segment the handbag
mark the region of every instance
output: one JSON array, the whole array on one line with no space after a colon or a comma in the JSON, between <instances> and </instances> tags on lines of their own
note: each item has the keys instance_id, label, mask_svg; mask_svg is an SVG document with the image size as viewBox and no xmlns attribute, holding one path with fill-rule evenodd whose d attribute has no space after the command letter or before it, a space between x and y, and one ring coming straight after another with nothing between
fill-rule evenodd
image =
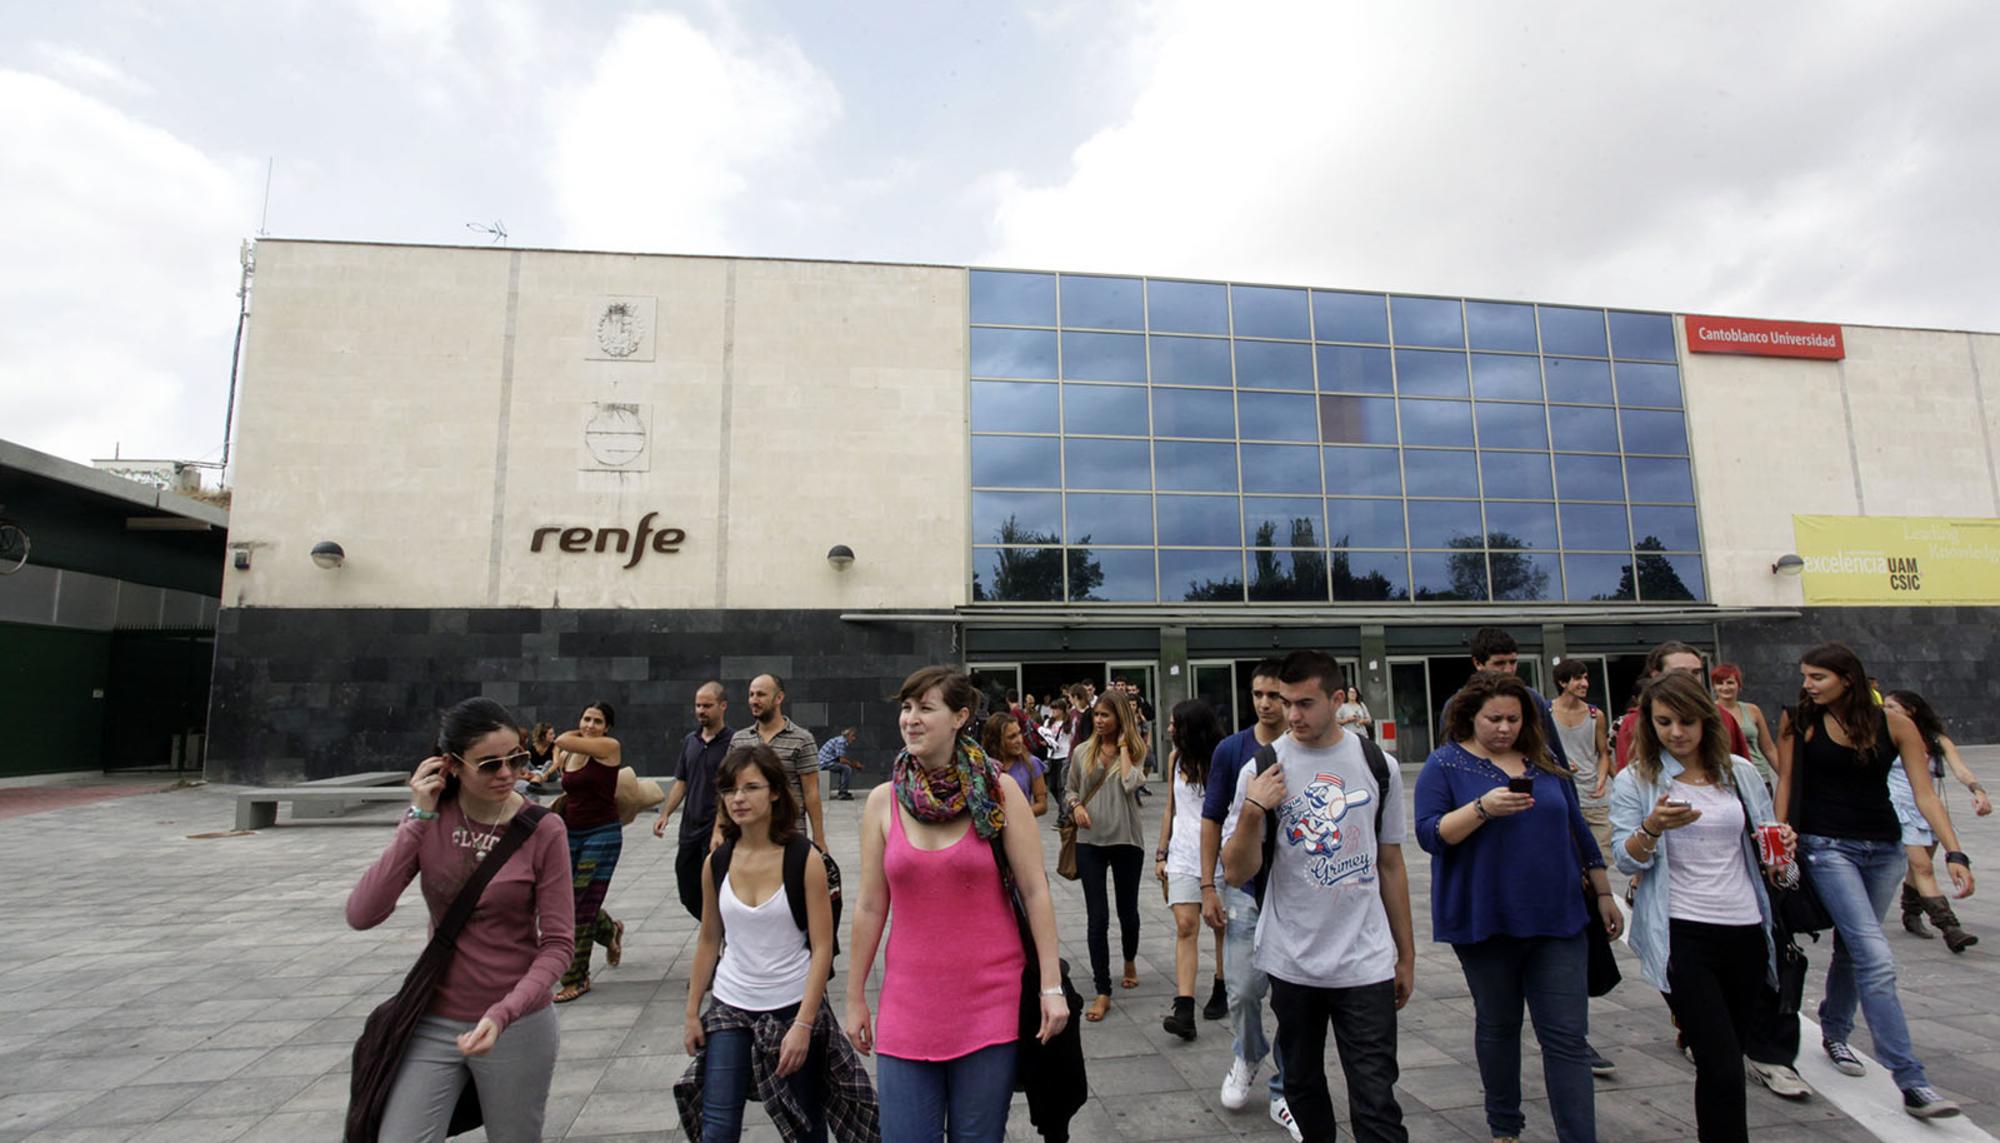
<instances>
[{"instance_id":1,"label":"handbag","mask_svg":"<svg viewBox=\"0 0 2000 1143\"><path fill-rule=\"evenodd\" d=\"M412 1032L429 1007L434 992L455 952L455 944L491 880L540 824L549 810L529 803L517 812L505 834L479 863L460 890L395 996L372 1010L353 1049L350 1100L343 1136L345 1143L377 1143L382 1119ZM452 1114L448 1135L460 1135L484 1124L475 1084L467 1083Z\"/></svg>"},{"instance_id":2,"label":"handbag","mask_svg":"<svg viewBox=\"0 0 2000 1143\"><path fill-rule=\"evenodd\" d=\"M1586 872L1582 871L1580 850L1572 837L1572 850L1577 858L1580 874L1580 886L1586 918L1585 930L1587 949L1587 995L1594 998L1607 995L1622 982L1622 975L1597 903L1598 895ZM1565 794L1574 809L1579 805L1573 779L1563 782Z\"/></svg>"},{"instance_id":3,"label":"handbag","mask_svg":"<svg viewBox=\"0 0 2000 1143\"><path fill-rule=\"evenodd\" d=\"M1069 880L1077 880L1080 876L1077 865L1076 844L1076 827L1072 815L1066 813L1057 828L1059 839L1058 861L1056 870L1059 876ZM1079 801L1079 805L1086 806L1100 789L1109 776L1111 766L1105 765Z\"/></svg>"},{"instance_id":4,"label":"handbag","mask_svg":"<svg viewBox=\"0 0 2000 1143\"><path fill-rule=\"evenodd\" d=\"M1801 850L1796 859L1798 881L1796 886L1772 885L1769 890L1774 915L1788 934L1808 934L1817 939L1817 934L1834 928L1834 921L1812 885L1808 864ZM1791 728L1798 745L1798 755L1790 769L1790 795L1786 818L1796 828L1803 787L1805 732L1802 718L1794 711Z\"/></svg>"},{"instance_id":5,"label":"handbag","mask_svg":"<svg viewBox=\"0 0 2000 1143\"><path fill-rule=\"evenodd\" d=\"M1088 1099L1088 1081L1081 1041L1082 997L1073 984L1068 960L1059 958L1060 983L1070 1016L1063 1030L1046 1043L1039 1041L1041 1010L1039 955L1024 905L1000 836L990 839L1002 885L1013 911L1025 955L1017 1032L1014 1089L1026 1094L1031 1122L1046 1141L1067 1141L1069 1122Z\"/></svg>"}]
</instances>

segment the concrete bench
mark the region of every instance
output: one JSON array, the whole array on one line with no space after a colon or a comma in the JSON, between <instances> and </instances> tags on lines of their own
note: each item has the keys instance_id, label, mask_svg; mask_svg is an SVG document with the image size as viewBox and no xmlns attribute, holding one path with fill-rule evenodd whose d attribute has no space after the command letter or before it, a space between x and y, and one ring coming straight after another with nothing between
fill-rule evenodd
<instances>
[{"instance_id":1,"label":"concrete bench","mask_svg":"<svg viewBox=\"0 0 2000 1143\"><path fill-rule=\"evenodd\" d=\"M289 787L246 790L237 795L236 828L253 830L274 826L277 821L277 807L280 802L292 803L294 820L334 818L364 803L379 802L407 802L410 797L405 773L385 771L335 777Z\"/></svg>"}]
</instances>

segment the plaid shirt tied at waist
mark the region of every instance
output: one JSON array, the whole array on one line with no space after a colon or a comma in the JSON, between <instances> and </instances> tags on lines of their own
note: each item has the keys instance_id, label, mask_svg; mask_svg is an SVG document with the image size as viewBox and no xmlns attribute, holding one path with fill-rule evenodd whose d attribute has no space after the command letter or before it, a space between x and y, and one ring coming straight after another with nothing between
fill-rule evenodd
<instances>
[{"instance_id":1,"label":"plaid shirt tied at waist","mask_svg":"<svg viewBox=\"0 0 2000 1143\"><path fill-rule=\"evenodd\" d=\"M824 997L811 1032L824 1067L821 1088L825 1096L825 1121L831 1136L841 1143L880 1143L879 1109L873 1085L856 1051L842 1033ZM713 1000L703 1017L704 1033L711 1036L721 1030L748 1030L752 1038L751 1070L755 1093L784 1141L806 1139L812 1121L807 1109L800 1106L776 1069L783 1039L792 1025L792 1015L750 1012ZM673 1090L682 1126L688 1140L700 1139L706 1051L696 1054Z\"/></svg>"}]
</instances>

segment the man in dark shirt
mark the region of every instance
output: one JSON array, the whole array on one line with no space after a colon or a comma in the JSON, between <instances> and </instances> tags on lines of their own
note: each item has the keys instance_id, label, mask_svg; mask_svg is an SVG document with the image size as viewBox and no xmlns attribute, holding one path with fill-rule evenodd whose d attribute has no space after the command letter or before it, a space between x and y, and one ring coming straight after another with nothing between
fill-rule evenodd
<instances>
[{"instance_id":1,"label":"man in dark shirt","mask_svg":"<svg viewBox=\"0 0 2000 1143\"><path fill-rule=\"evenodd\" d=\"M697 689L694 705L698 728L684 737L674 773L675 783L652 830L656 837L663 837L668 820L677 808L685 807L679 831L676 858L676 878L681 903L699 921L702 907L701 873L705 857L718 839L715 777L733 735L724 722L727 702L722 683L710 680Z\"/></svg>"}]
</instances>

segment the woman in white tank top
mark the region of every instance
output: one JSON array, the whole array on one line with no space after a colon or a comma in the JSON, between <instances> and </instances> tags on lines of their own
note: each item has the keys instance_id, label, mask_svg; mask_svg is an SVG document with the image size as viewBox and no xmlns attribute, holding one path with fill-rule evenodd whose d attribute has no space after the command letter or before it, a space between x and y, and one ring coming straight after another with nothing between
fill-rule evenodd
<instances>
[{"instance_id":1,"label":"woman in white tank top","mask_svg":"<svg viewBox=\"0 0 2000 1143\"><path fill-rule=\"evenodd\" d=\"M1193 699L1178 703L1171 712L1168 731L1172 752L1169 768L1172 795L1164 811L1154 870L1176 922L1175 964L1176 992L1171 1013L1162 1020L1164 1029L1189 1041L1197 1037L1194 989L1199 966L1202 887L1215 885L1217 869L1201 870L1199 857L1202 810L1212 753L1225 735L1213 708L1203 700ZM1211 998L1223 994L1223 932L1215 933L1215 975Z\"/></svg>"}]
</instances>

